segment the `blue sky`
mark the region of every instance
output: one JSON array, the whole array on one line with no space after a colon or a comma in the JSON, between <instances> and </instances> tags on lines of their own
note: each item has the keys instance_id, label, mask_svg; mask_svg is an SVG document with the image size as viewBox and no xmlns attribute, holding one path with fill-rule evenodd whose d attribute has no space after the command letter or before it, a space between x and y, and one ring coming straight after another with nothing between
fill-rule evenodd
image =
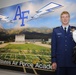
<instances>
[{"instance_id":1,"label":"blue sky","mask_svg":"<svg viewBox=\"0 0 76 75\"><path fill-rule=\"evenodd\" d=\"M76 23L76 12L75 8L76 4L76 0L29 0L26 2L15 5L9 7L3 8L0 9L0 15L2 15L10 18L6 18L10 21L11 20L15 22L13 22L9 23L11 22L0 21L0 26L6 29L13 28L20 28L35 27L39 27L37 28L42 27L46 27L51 28L56 27L61 25L60 19L60 15L62 11L66 11L65 10L69 12L71 16L70 23L70 25L74 25L75 27ZM50 12L46 14L42 15L36 19L29 20L31 19L29 18L33 16L38 13L35 12L37 11L49 3L52 2L62 5L63 6L59 8L54 10L54 12ZM20 6L22 12L23 11L29 10L30 12L28 16L28 19L24 21L25 26L21 26L22 21L17 18L18 19L14 21L13 19L14 19L16 12L18 6Z\"/></svg>"}]
</instances>

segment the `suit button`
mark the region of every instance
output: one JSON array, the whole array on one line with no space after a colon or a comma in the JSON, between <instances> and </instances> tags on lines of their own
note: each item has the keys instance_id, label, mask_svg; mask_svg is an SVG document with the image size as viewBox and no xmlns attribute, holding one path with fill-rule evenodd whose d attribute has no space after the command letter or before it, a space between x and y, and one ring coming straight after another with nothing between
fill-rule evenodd
<instances>
[{"instance_id":1,"label":"suit button","mask_svg":"<svg viewBox=\"0 0 76 75\"><path fill-rule=\"evenodd\" d=\"M64 41L67 42L67 40Z\"/></svg>"},{"instance_id":2,"label":"suit button","mask_svg":"<svg viewBox=\"0 0 76 75\"><path fill-rule=\"evenodd\" d=\"M65 46L67 46L66 44Z\"/></svg>"},{"instance_id":3,"label":"suit button","mask_svg":"<svg viewBox=\"0 0 76 75\"><path fill-rule=\"evenodd\" d=\"M67 49L64 50L67 51Z\"/></svg>"}]
</instances>

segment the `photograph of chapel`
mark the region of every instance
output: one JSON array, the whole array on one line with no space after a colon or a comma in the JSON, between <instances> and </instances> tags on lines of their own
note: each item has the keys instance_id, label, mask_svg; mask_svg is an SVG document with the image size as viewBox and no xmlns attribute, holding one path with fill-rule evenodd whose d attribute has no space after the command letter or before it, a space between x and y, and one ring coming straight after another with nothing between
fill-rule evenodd
<instances>
[{"instance_id":1,"label":"photograph of chapel","mask_svg":"<svg viewBox=\"0 0 76 75\"><path fill-rule=\"evenodd\" d=\"M23 29L25 28L18 30L20 29L16 30L18 29L14 30L16 29L6 29L0 28L1 29L3 29L0 32L1 33L3 33L0 36L0 64L5 65L11 66L15 66L15 67L24 65L27 68L31 68L31 64L35 69L50 70L51 68L51 49L50 51L51 47L50 45L51 43L51 35L52 29L48 28L27 28Z\"/></svg>"}]
</instances>

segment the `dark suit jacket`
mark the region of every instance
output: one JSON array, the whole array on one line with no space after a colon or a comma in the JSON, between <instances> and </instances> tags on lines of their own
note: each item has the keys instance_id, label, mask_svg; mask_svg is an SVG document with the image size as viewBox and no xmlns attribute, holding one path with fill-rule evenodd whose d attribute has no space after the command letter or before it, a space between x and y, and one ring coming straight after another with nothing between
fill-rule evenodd
<instances>
[{"instance_id":1,"label":"dark suit jacket","mask_svg":"<svg viewBox=\"0 0 76 75\"><path fill-rule=\"evenodd\" d=\"M63 67L76 67L76 64L74 64L72 58L73 48L75 45L75 43L72 37L72 33L71 30L72 26L69 26L68 30L65 34L65 31L64 31L62 26L56 28L55 29L54 27L52 35L52 39L51 46L52 44L51 49L52 49L51 52L52 59L52 63L55 62L56 62L58 66Z\"/></svg>"}]
</instances>

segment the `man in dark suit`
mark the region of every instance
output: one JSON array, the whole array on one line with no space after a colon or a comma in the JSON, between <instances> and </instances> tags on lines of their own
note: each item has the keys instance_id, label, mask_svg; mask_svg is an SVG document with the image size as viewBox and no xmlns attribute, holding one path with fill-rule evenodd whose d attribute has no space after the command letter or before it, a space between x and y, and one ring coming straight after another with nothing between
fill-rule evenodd
<instances>
[{"instance_id":1,"label":"man in dark suit","mask_svg":"<svg viewBox=\"0 0 76 75\"><path fill-rule=\"evenodd\" d=\"M53 29L52 38L51 46L52 44L51 48L52 48L51 54L52 58L52 69L55 70L56 70L56 74L59 75L76 75L76 64L72 62L74 61L72 59L73 49L76 44L73 39L72 37L72 33L71 29L76 27L72 26L69 25L70 16L69 12L65 11L64 10L61 14L60 18L61 20L62 25Z\"/></svg>"}]
</instances>

